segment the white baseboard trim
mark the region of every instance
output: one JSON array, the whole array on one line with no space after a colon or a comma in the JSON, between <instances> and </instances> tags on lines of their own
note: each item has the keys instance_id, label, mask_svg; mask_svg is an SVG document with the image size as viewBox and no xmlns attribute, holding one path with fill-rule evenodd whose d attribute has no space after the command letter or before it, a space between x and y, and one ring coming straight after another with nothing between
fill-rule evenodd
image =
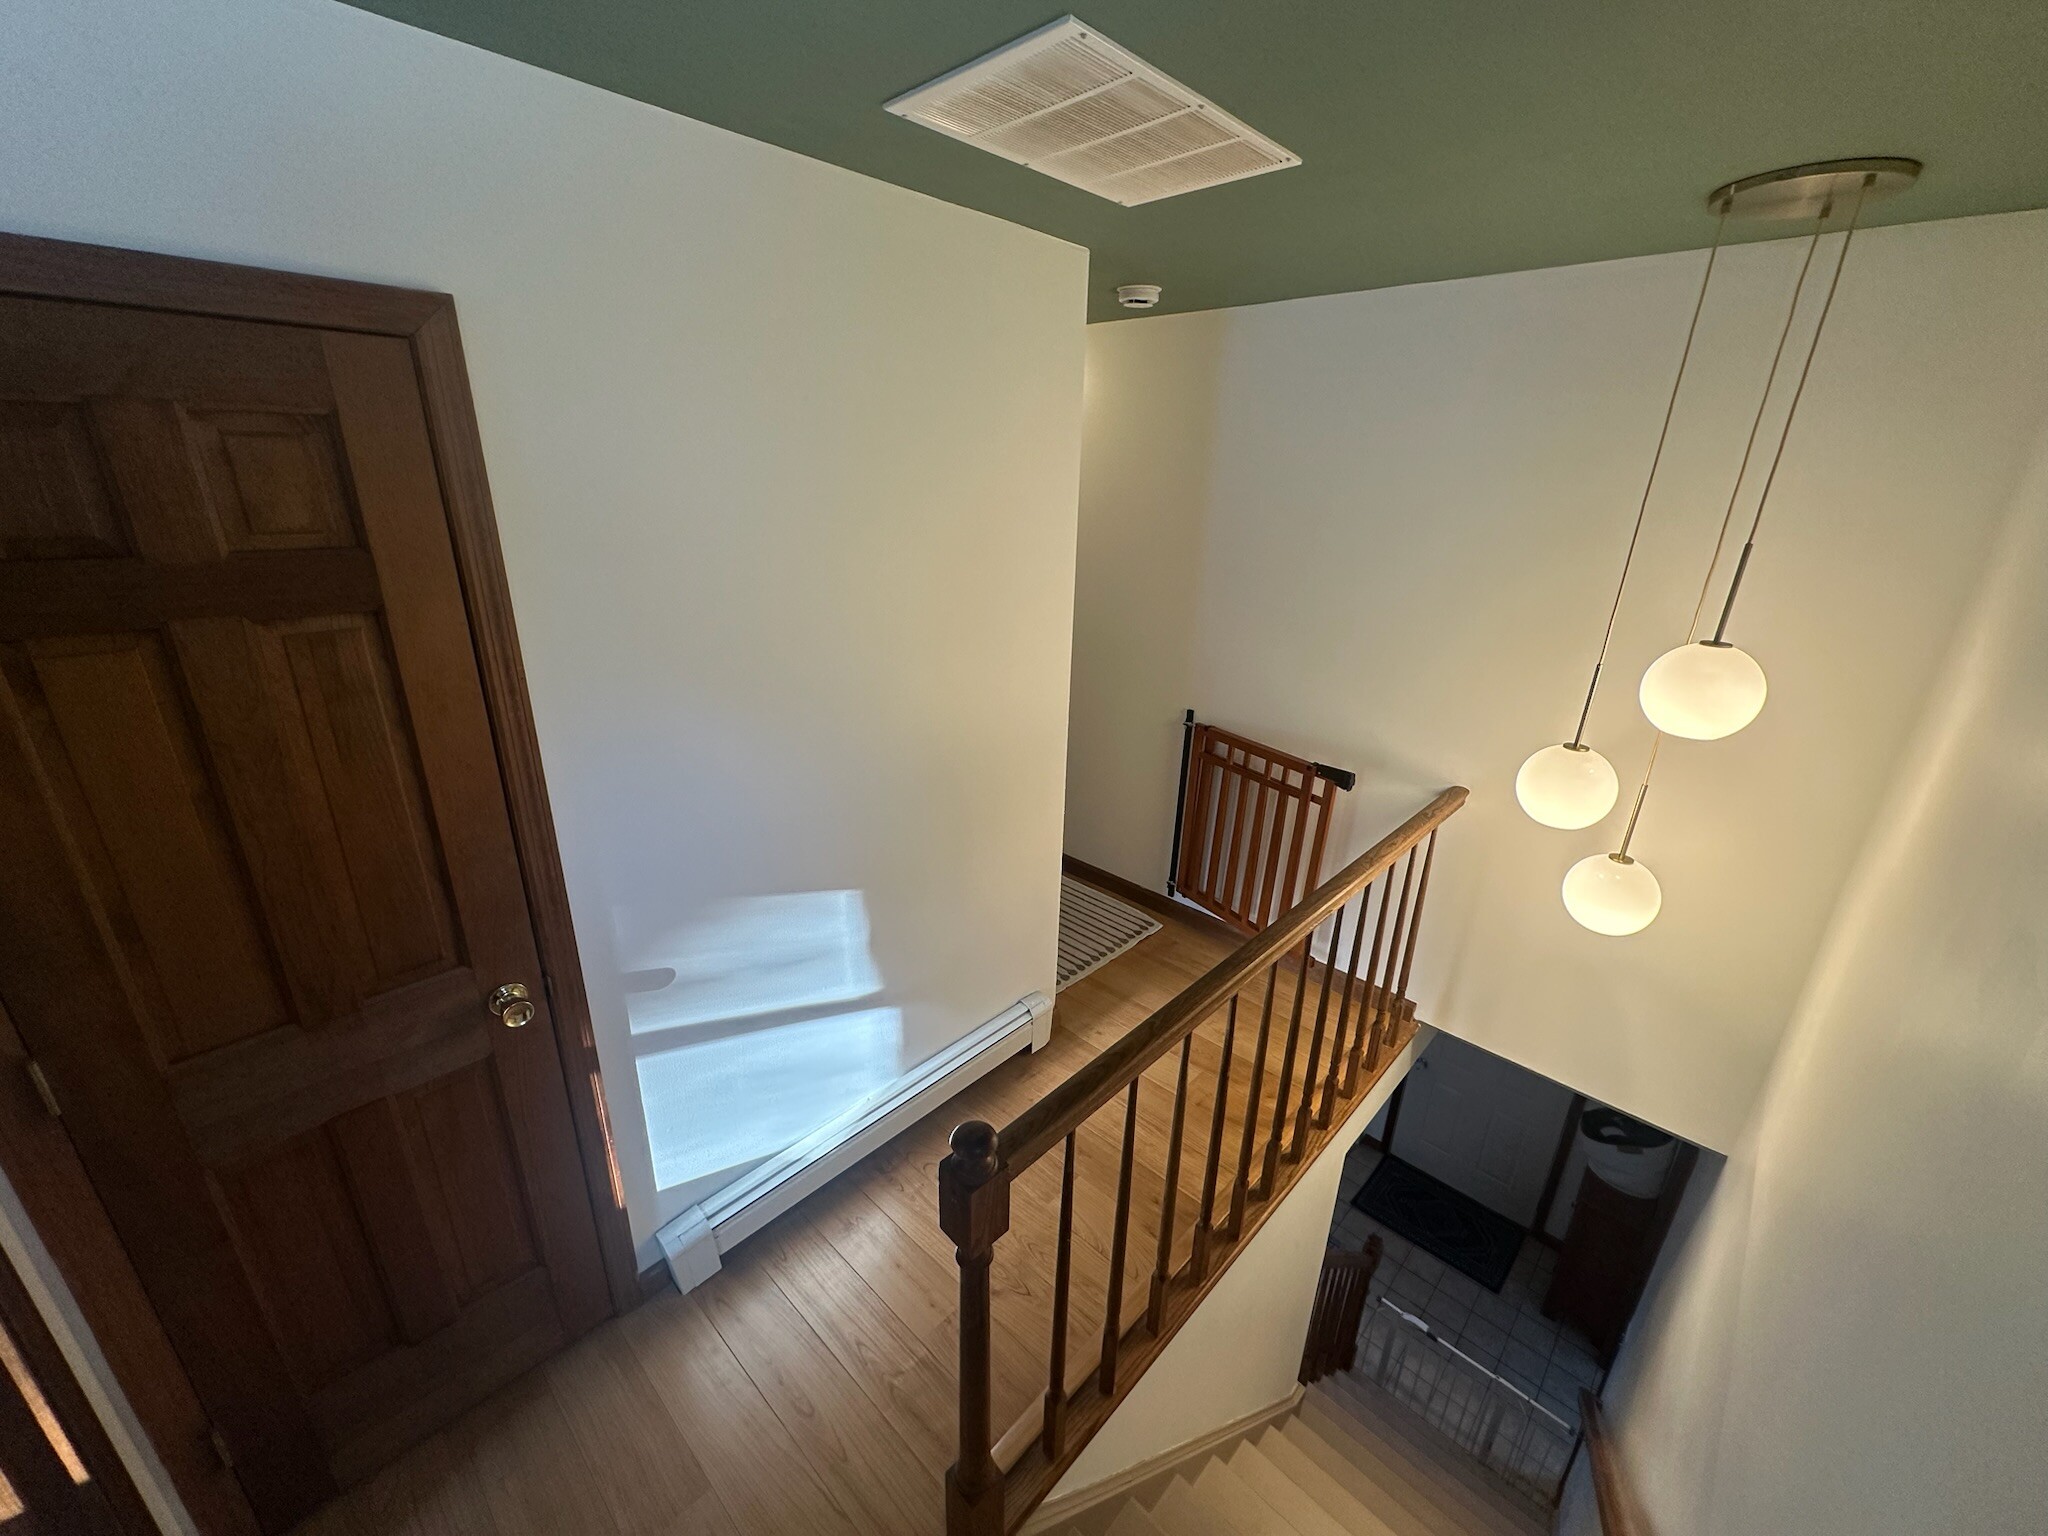
<instances>
[{"instance_id":1,"label":"white baseboard trim","mask_svg":"<svg viewBox=\"0 0 2048 1536\"><path fill-rule=\"evenodd\" d=\"M678 1290L686 1292L719 1271L719 1257L916 1120L1021 1050L1039 1050L1051 1041L1052 999L1034 991L927 1061L879 1095L851 1109L662 1226L656 1234Z\"/></svg>"},{"instance_id":2,"label":"white baseboard trim","mask_svg":"<svg viewBox=\"0 0 2048 1536\"><path fill-rule=\"evenodd\" d=\"M1088 1487L1044 1501L1025 1521L1019 1536L1033 1536L1059 1527L1087 1510L1114 1499L1120 1499L1157 1476L1293 1413L1302 1401L1305 1389L1299 1384L1277 1402L1157 1454Z\"/></svg>"}]
</instances>

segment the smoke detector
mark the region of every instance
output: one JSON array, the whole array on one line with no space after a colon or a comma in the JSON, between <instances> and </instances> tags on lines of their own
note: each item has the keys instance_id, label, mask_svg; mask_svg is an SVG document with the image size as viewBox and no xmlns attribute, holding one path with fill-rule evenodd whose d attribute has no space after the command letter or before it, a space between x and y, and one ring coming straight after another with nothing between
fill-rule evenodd
<instances>
[{"instance_id":1,"label":"smoke detector","mask_svg":"<svg viewBox=\"0 0 2048 1536\"><path fill-rule=\"evenodd\" d=\"M1118 287L1116 291L1118 304L1129 309L1148 309L1157 305L1162 297L1162 286L1154 284L1126 284Z\"/></svg>"},{"instance_id":2,"label":"smoke detector","mask_svg":"<svg viewBox=\"0 0 2048 1536\"><path fill-rule=\"evenodd\" d=\"M1122 205L1133 206L1297 165L1300 158L1070 15L886 103L888 111Z\"/></svg>"}]
</instances>

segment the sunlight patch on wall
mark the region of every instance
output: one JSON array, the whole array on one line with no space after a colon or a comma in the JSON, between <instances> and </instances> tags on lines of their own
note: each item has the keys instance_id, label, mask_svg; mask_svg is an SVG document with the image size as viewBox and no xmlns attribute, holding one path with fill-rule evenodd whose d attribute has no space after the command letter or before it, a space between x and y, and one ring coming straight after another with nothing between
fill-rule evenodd
<instances>
[{"instance_id":1,"label":"sunlight patch on wall","mask_svg":"<svg viewBox=\"0 0 2048 1536\"><path fill-rule=\"evenodd\" d=\"M630 1027L635 1035L679 1027L734 1020L852 1001L879 993L883 982L869 952L869 923L861 891L834 890L735 898L712 903L686 923L666 931L638 936L631 947L640 969L627 977Z\"/></svg>"},{"instance_id":2,"label":"sunlight patch on wall","mask_svg":"<svg viewBox=\"0 0 2048 1536\"><path fill-rule=\"evenodd\" d=\"M901 1072L903 1017L899 1008L847 1008L883 992L882 978L870 952L870 927L861 891L829 890L723 899L703 906L681 923L620 935L628 1015L656 1188L661 1191L724 1174L726 1183L827 1123L889 1090Z\"/></svg>"},{"instance_id":3,"label":"sunlight patch on wall","mask_svg":"<svg viewBox=\"0 0 2048 1536\"><path fill-rule=\"evenodd\" d=\"M658 1189L728 1170L738 1173L748 1164L776 1153L827 1121L889 1087L896 1078L903 1017L898 1009L884 1008L810 1019L687 1044L643 1055L636 1062Z\"/></svg>"}]
</instances>

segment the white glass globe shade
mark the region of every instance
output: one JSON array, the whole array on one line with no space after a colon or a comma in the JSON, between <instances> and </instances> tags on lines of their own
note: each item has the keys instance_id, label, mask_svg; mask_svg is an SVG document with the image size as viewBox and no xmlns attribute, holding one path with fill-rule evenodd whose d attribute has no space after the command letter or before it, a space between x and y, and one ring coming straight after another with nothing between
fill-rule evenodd
<instances>
[{"instance_id":1,"label":"white glass globe shade","mask_svg":"<svg viewBox=\"0 0 2048 1536\"><path fill-rule=\"evenodd\" d=\"M1551 828L1571 830L1591 826L1606 816L1617 802L1618 779L1608 760L1589 747L1561 744L1544 747L1527 758L1516 775L1515 794L1524 811L1536 821Z\"/></svg>"},{"instance_id":2,"label":"white glass globe shade","mask_svg":"<svg viewBox=\"0 0 2048 1536\"><path fill-rule=\"evenodd\" d=\"M1602 935L1621 936L1636 933L1653 922L1661 907L1661 887L1649 870L1634 859L1605 853L1588 856L1573 865L1563 881L1562 894L1567 911L1582 926Z\"/></svg>"},{"instance_id":3,"label":"white glass globe shade","mask_svg":"<svg viewBox=\"0 0 2048 1536\"><path fill-rule=\"evenodd\" d=\"M1638 695L1645 714L1655 727L1666 734L1697 740L1716 740L1740 730L1756 718L1766 700L1767 684L1761 666L1744 651L1728 644L1708 641L1688 644L1665 653L1645 672Z\"/></svg>"}]
</instances>

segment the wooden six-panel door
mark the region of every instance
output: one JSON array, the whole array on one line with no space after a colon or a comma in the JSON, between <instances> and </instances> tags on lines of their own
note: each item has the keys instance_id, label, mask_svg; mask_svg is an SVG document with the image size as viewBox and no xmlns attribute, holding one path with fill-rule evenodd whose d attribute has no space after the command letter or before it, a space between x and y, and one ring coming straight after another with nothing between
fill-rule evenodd
<instances>
[{"instance_id":1,"label":"wooden six-panel door","mask_svg":"<svg viewBox=\"0 0 2048 1536\"><path fill-rule=\"evenodd\" d=\"M37 299L0 299L0 996L261 1522L277 1530L602 1317L611 1307L412 356L402 338ZM489 995L506 982L528 987L537 1016L517 1029L492 1016Z\"/></svg>"}]
</instances>

